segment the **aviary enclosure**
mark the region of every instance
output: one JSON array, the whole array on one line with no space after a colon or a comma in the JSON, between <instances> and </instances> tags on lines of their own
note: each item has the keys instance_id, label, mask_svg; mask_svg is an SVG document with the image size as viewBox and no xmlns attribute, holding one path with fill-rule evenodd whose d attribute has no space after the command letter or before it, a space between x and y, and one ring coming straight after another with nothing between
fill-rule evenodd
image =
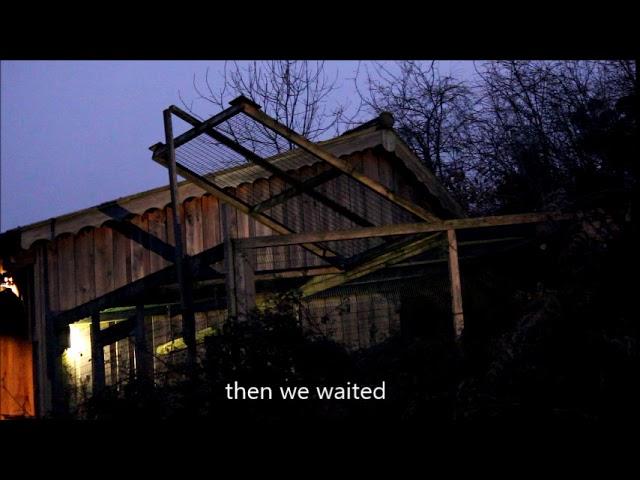
<instances>
[{"instance_id":1,"label":"aviary enclosure","mask_svg":"<svg viewBox=\"0 0 640 480\"><path fill-rule=\"evenodd\" d=\"M460 340L464 331L464 260L529 244L539 225L569 218L559 212L468 218L451 196L394 132L392 116L388 113L330 140L314 143L279 124L250 99L239 97L225 110L202 122L174 105L164 111L165 141L151 146L153 160L168 168L169 188L155 189L3 234L4 271L11 274L21 292L33 355L16 355L13 336L0 341L1 414L6 417L57 414L81 407L83 401L110 386L116 388L133 381L160 382L176 357L197 363L205 337L215 334L227 317L248 321L252 310L268 308L277 293L294 292L300 300L299 319L352 349L368 347L417 322L429 322L429 312L440 312L447 317L451 336ZM177 118L191 126L185 133L174 136L173 121ZM178 174L187 180L178 184Z\"/></svg>"}]
</instances>

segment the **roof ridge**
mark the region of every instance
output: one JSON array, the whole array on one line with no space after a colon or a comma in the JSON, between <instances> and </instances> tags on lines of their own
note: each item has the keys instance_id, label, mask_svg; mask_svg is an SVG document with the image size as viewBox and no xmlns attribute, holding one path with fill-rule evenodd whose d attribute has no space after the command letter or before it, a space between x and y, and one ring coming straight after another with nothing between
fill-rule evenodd
<instances>
[{"instance_id":1,"label":"roof ridge","mask_svg":"<svg viewBox=\"0 0 640 480\"><path fill-rule=\"evenodd\" d=\"M342 133L340 136L344 136L353 133L373 127L376 127L376 129L392 129L395 123L395 119L392 113L387 111L381 111L379 115L372 119L357 126Z\"/></svg>"}]
</instances>

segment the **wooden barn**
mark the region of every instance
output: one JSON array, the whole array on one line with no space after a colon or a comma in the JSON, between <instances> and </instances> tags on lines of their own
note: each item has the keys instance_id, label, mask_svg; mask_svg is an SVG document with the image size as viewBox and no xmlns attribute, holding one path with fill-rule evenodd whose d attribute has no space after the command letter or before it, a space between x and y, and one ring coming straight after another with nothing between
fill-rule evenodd
<instances>
[{"instance_id":1,"label":"wooden barn","mask_svg":"<svg viewBox=\"0 0 640 480\"><path fill-rule=\"evenodd\" d=\"M296 290L305 303L301 318L349 347L360 348L375 344L401 328L403 310L416 291L446 299L444 309L453 314L453 331L460 336L463 324L456 230L541 221L542 215L467 219L457 203L393 130L393 119L388 113L330 140L312 143L279 124L242 96L226 110L202 123L174 106L165 111L166 143L152 146L153 159L169 169L170 185L8 231L0 236L0 252L8 300L2 304L0 323L24 325L24 335L9 332L0 336L0 417L43 416L62 412L106 385L120 385L132 378L159 378L172 354L198 355L198 344L229 316L245 318L253 308L267 306L275 293ZM444 265L447 282L428 280L423 269ZM191 128L174 139L171 116L189 123ZM19 298L22 309L4 307ZM177 184L177 174L188 180Z\"/></svg>"}]
</instances>

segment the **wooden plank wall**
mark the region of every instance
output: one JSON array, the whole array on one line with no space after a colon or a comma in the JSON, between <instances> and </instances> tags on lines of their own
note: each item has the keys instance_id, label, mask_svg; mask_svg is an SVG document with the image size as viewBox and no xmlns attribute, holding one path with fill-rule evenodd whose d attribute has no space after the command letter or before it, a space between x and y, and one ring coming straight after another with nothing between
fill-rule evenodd
<instances>
[{"instance_id":1,"label":"wooden plank wall","mask_svg":"<svg viewBox=\"0 0 640 480\"><path fill-rule=\"evenodd\" d=\"M35 411L32 344L28 339L20 339L7 336L0 336L0 420L21 416L35 416Z\"/></svg>"},{"instance_id":2,"label":"wooden plank wall","mask_svg":"<svg viewBox=\"0 0 640 480\"><path fill-rule=\"evenodd\" d=\"M48 245L50 307L52 311L67 310L152 273L168 265L168 261L156 252L150 251L143 245L146 234L174 246L171 207L149 209L142 215L135 215L129 220L137 229L131 239L111 227L108 223L98 228L86 228L74 235L63 234ZM223 240L225 226L221 217L221 205L217 198L207 194L201 197L185 199L180 208L184 210L183 232L186 252L192 255L219 244ZM410 199L416 195L397 172L390 157L370 150L350 155L347 159L357 168L395 191L401 191ZM316 214L332 218L331 222L341 228L353 228L353 223L315 201L298 196L274 208L276 218L293 214L301 219L306 231L319 230L313 224ZM285 268L322 265L318 258L298 246L277 247L260 252L259 269ZM253 198L264 199L281 191L287 187L280 179L260 179L252 184L245 183L230 191L245 199ZM323 185L319 190L334 198L362 204L364 188L355 190L346 186L347 179L343 175ZM240 212L236 212L236 227L231 234L235 237L270 235L275 233ZM381 198L365 203L367 217L375 224L391 223L390 212ZM319 163L310 167L303 167L299 173L305 176L325 170L327 166Z\"/></svg>"}]
</instances>

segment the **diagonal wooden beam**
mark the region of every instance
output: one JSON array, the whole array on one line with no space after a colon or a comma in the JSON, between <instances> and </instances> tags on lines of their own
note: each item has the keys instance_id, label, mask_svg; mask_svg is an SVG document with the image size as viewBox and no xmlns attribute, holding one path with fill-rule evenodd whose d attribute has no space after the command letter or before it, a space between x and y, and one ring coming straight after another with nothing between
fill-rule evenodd
<instances>
[{"instance_id":1,"label":"diagonal wooden beam","mask_svg":"<svg viewBox=\"0 0 640 480\"><path fill-rule=\"evenodd\" d=\"M353 280L386 267L394 265L444 243L442 236L446 230L452 289L452 309L454 313L454 326L456 338L460 338L464 325L458 256L455 229L487 227L520 224L535 223L552 220L558 221L571 219L575 215L560 213L533 213L531 214L511 215L442 221L437 224L421 224L391 225L383 227L369 228L339 232L324 232L320 234L306 234L307 237L324 240L344 240L345 236L351 238L362 238L395 234L403 234L432 233L427 237L406 243L401 242L388 245L386 252L381 252L373 258L364 261L341 273L318 276L304 284L300 290L303 298ZM253 243L245 242L245 249Z\"/></svg>"},{"instance_id":2,"label":"diagonal wooden beam","mask_svg":"<svg viewBox=\"0 0 640 480\"><path fill-rule=\"evenodd\" d=\"M401 247L391 249L387 252L379 255L374 258L360 264L342 273L318 276L305 283L299 290L302 298L304 298L319 292L332 288L377 271L389 266L394 265L442 244L442 235L438 232L414 241Z\"/></svg>"},{"instance_id":3,"label":"diagonal wooden beam","mask_svg":"<svg viewBox=\"0 0 640 480\"><path fill-rule=\"evenodd\" d=\"M355 254L345 259L344 266L344 270L347 270L353 267L369 260L380 254L384 254L392 249L401 248L424 236L423 234L416 234L412 235L407 235L399 238L395 237L383 237L386 241L363 251Z\"/></svg>"},{"instance_id":4,"label":"diagonal wooden beam","mask_svg":"<svg viewBox=\"0 0 640 480\"><path fill-rule=\"evenodd\" d=\"M99 205L95 209L110 218L103 225L122 234L127 238L140 245L144 248L153 252L170 262L175 262L175 247L129 221L135 214L122 206L117 201L113 201Z\"/></svg>"},{"instance_id":5,"label":"diagonal wooden beam","mask_svg":"<svg viewBox=\"0 0 640 480\"><path fill-rule=\"evenodd\" d=\"M272 218L260 212L252 212L249 204L231 195L210 181L187 168L177 163L177 170L180 175L238 210L250 216L259 222L281 235L289 234L293 234L294 232ZM333 265L338 265L342 263L343 259L329 248L313 243L303 242L301 246L311 252L325 260ZM154 153L153 160L166 167L166 159Z\"/></svg>"},{"instance_id":6,"label":"diagonal wooden beam","mask_svg":"<svg viewBox=\"0 0 640 480\"><path fill-rule=\"evenodd\" d=\"M198 122L198 125L178 136L174 140L174 149L192 140L206 131L206 130L226 121L241 112L241 107L237 106L231 106L203 122ZM167 153L167 146L159 143L149 148L163 156ZM172 105L167 109L173 112L180 109Z\"/></svg>"},{"instance_id":7,"label":"diagonal wooden beam","mask_svg":"<svg viewBox=\"0 0 640 480\"><path fill-rule=\"evenodd\" d=\"M176 282L177 277L175 263L105 294L90 301L63 312L52 312L50 316L57 329L61 329L73 322L90 316L102 310L124 302L134 303L135 299L150 289L162 285ZM190 268L191 278L198 278L202 272L210 271L210 264L223 259L224 246L220 244L188 258L188 264Z\"/></svg>"},{"instance_id":8,"label":"diagonal wooden beam","mask_svg":"<svg viewBox=\"0 0 640 480\"><path fill-rule=\"evenodd\" d=\"M330 168L330 169L315 176L303 182L302 183L299 188L293 187L271 197L252 207L252 211L257 212L262 212L282 203L298 195L336 178L343 173L334 168Z\"/></svg>"},{"instance_id":9,"label":"diagonal wooden beam","mask_svg":"<svg viewBox=\"0 0 640 480\"><path fill-rule=\"evenodd\" d=\"M230 103L235 106L241 106L244 113L250 117L298 146L311 154L333 166L360 183L411 213L427 221L435 221L440 220L437 216L394 192L392 190L355 169L355 167L308 140L264 113L253 103L241 96Z\"/></svg>"},{"instance_id":10,"label":"diagonal wooden beam","mask_svg":"<svg viewBox=\"0 0 640 480\"><path fill-rule=\"evenodd\" d=\"M207 128L204 132L206 135L246 158L248 160L258 165L289 184L299 193L305 193L314 199L348 219L361 226L373 226L374 224L339 203L312 189L306 188L302 181L301 181L237 142L222 133L211 128ZM192 125L199 125L203 122L176 107L172 107L171 112Z\"/></svg>"},{"instance_id":11,"label":"diagonal wooden beam","mask_svg":"<svg viewBox=\"0 0 640 480\"><path fill-rule=\"evenodd\" d=\"M301 181L261 157L250 150L238 144L228 137L221 133L213 130L208 130L207 134L224 145L240 154L252 162L258 165L286 182L295 189L302 193L303 185ZM308 190L306 194L360 226L372 226L375 225L344 206L320 193L313 190Z\"/></svg>"}]
</instances>

